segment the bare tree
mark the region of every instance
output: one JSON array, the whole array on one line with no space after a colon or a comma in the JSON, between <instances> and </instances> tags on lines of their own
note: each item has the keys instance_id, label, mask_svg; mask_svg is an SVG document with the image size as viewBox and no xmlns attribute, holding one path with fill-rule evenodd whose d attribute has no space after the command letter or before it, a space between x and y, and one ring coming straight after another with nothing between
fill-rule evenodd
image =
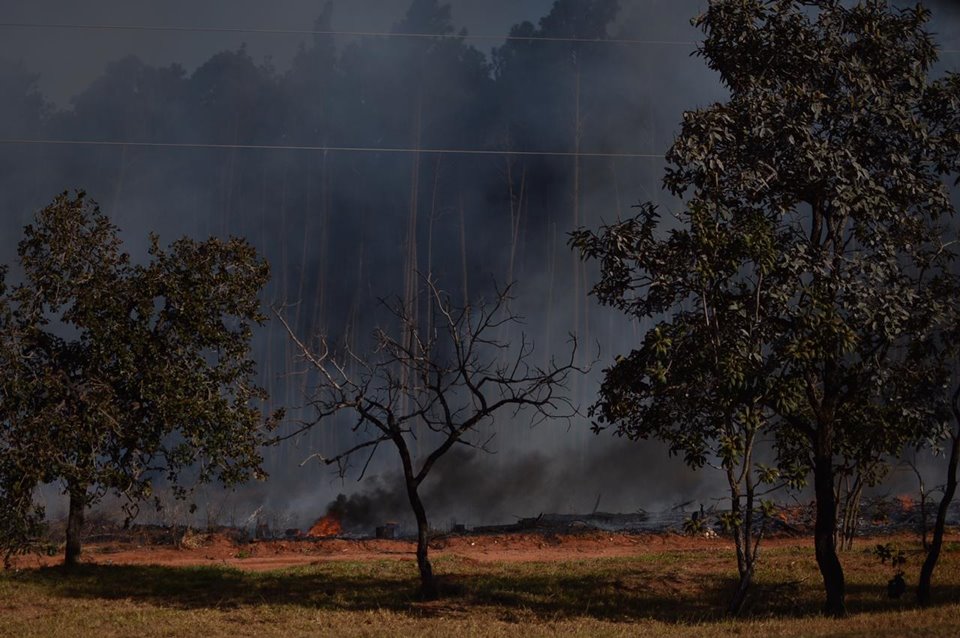
<instances>
[{"instance_id":1,"label":"bare tree","mask_svg":"<svg viewBox=\"0 0 960 638\"><path fill-rule=\"evenodd\" d=\"M458 306L428 277L422 294L428 295L434 321L429 329L422 328L415 318L416 308L405 300L385 305L399 322L395 335L379 328L373 332L373 353L362 357L347 347L332 349L325 338L319 338L319 347L314 349L297 336L278 310L278 315L308 365L317 375L317 383L309 402L313 415L277 441L293 438L316 426L347 427L355 434L350 443L328 455L322 452L310 457L336 467L341 477L350 470L350 460L359 454L367 457L360 471L361 479L381 444L392 444L400 458L407 495L417 523L417 557L423 597L436 597L437 588L428 554L429 524L419 488L439 459L458 443L487 451L492 435L490 428L495 418L517 419L529 416L534 424L553 418L570 419L579 413L566 392L568 377L587 371L575 364L577 339L571 335L570 350L561 360L551 357L543 367L533 364L534 344L521 329L514 340L501 337L522 324L521 318L510 309L512 286L497 288L492 301ZM335 417L346 412L356 417L352 423Z\"/></svg>"}]
</instances>

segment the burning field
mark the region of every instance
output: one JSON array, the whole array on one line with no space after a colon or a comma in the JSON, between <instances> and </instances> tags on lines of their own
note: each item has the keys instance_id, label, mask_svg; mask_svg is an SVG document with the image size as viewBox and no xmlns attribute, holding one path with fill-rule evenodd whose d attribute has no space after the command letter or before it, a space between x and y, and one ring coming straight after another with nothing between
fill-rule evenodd
<instances>
[{"instance_id":1,"label":"burning field","mask_svg":"<svg viewBox=\"0 0 960 638\"><path fill-rule=\"evenodd\" d=\"M456 525L432 535L429 547L442 596L426 601L419 596L415 541L403 527L390 522L361 530L340 498L330 503L321 516L303 529L272 530L258 522L255 531L224 527L201 531L145 526L89 529L80 568L65 579L60 555L17 557L11 570L0 573L0 636L163 636L196 634L207 636L388 635L581 635L678 636L723 635L834 636L960 636L960 530L951 530L937 577L934 608L919 611L911 595L891 600L886 589L895 569L877 558L878 545L902 556L907 588L914 588L924 553L916 529L917 504L909 499L893 498L867 504L862 521L864 533L842 557L848 576L849 619L828 620L820 616L822 586L810 538L811 510L805 503L782 508L770 521L755 582L740 619L733 621L723 611L737 580L733 540L711 525L694 533L681 532L689 519L715 521L721 512L684 506L658 513L539 514L507 524L470 527Z\"/></svg>"},{"instance_id":2,"label":"burning field","mask_svg":"<svg viewBox=\"0 0 960 638\"><path fill-rule=\"evenodd\" d=\"M84 549L83 562L89 565L112 566L121 565L181 567L192 566L226 566L247 571L263 571L347 561L415 561L416 545L415 538L344 535L340 519L329 513L316 521L306 532L275 538L249 539L241 529L221 528L207 532L184 530L174 533L162 528L135 526L128 532L95 536ZM431 555L439 560L464 560L473 564L559 562L574 559L621 559L654 554L693 551L717 556L733 554L733 541L712 531L695 534L679 533L679 525L670 530L644 531L612 527L623 524L623 517L633 522L637 516L596 514L578 517L553 515L527 519L511 525L485 526L471 530L435 534L429 544ZM808 535L779 531L764 539L764 551L793 549L802 552L811 545ZM913 544L918 540L915 534L902 531L857 539L856 548L868 553L877 543ZM61 555L29 555L14 559L14 568L25 569L55 567L62 563ZM804 522L805 510L789 509L781 513L780 529L796 530ZM732 569L729 556L718 562L719 568ZM948 540L960 543L960 531Z\"/></svg>"}]
</instances>

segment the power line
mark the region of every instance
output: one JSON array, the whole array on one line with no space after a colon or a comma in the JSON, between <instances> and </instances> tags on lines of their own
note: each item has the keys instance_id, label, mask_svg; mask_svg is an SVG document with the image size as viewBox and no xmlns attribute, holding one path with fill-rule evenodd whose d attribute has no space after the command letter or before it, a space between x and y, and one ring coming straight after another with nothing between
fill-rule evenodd
<instances>
[{"instance_id":1,"label":"power line","mask_svg":"<svg viewBox=\"0 0 960 638\"><path fill-rule=\"evenodd\" d=\"M622 38L592 38L506 35L440 34L369 31L347 31L269 28L239 28L196 26L159 26L145 25L56 23L2 22L0 28L39 29L138 31L206 33L250 34L333 36L423 39L441 39L445 38L492 41L556 42L667 46L694 46L699 43L693 41L628 39Z\"/></svg>"},{"instance_id":2,"label":"power line","mask_svg":"<svg viewBox=\"0 0 960 638\"><path fill-rule=\"evenodd\" d=\"M663 154L544 151L487 150L483 149L380 147L299 145L237 144L149 142L114 140L16 139L0 139L1 145L46 145L69 146L109 146L155 148L232 150L276 150L359 153L410 154L420 153L438 155L521 156L626 159L663 159Z\"/></svg>"},{"instance_id":3,"label":"power line","mask_svg":"<svg viewBox=\"0 0 960 638\"><path fill-rule=\"evenodd\" d=\"M245 34L332 36L422 39L439 39L448 38L483 41L505 41L615 44L642 46L695 46L701 43L697 41L618 38L594 38L469 34L445 34L369 31L352 31L239 27L130 25L118 24L10 22L0 22L0 28L15 29L53 29L76 30L127 31ZM939 49L940 54L960 54L960 49Z\"/></svg>"}]
</instances>

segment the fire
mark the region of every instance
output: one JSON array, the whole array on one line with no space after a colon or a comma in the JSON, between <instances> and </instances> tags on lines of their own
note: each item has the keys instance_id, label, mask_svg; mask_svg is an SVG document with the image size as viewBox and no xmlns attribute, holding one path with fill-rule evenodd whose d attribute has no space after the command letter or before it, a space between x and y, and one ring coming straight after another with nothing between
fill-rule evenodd
<instances>
[{"instance_id":1,"label":"fire","mask_svg":"<svg viewBox=\"0 0 960 638\"><path fill-rule=\"evenodd\" d=\"M780 506L775 515L783 523L795 525L801 525L808 518L809 506L799 505L789 506Z\"/></svg>"},{"instance_id":2,"label":"fire","mask_svg":"<svg viewBox=\"0 0 960 638\"><path fill-rule=\"evenodd\" d=\"M910 495L900 495L893 498L902 511L909 512L913 510L916 505L915 499Z\"/></svg>"},{"instance_id":3,"label":"fire","mask_svg":"<svg viewBox=\"0 0 960 638\"><path fill-rule=\"evenodd\" d=\"M308 531L307 536L319 538L327 538L341 535L343 531L343 527L342 522L347 511L347 497L341 494L336 499L328 504L325 515L316 521Z\"/></svg>"},{"instance_id":4,"label":"fire","mask_svg":"<svg viewBox=\"0 0 960 638\"><path fill-rule=\"evenodd\" d=\"M309 530L306 535L313 537L332 537L340 535L342 531L342 525L339 517L333 514L328 514L317 520Z\"/></svg>"}]
</instances>

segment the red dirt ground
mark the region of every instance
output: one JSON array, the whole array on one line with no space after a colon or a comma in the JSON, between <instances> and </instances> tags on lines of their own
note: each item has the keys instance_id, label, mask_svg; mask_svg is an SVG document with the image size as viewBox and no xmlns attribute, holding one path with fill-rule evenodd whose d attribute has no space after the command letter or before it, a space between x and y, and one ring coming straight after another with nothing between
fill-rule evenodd
<instances>
[{"instance_id":1,"label":"red dirt ground","mask_svg":"<svg viewBox=\"0 0 960 638\"><path fill-rule=\"evenodd\" d=\"M89 543L84 548L81 562L95 564L158 565L171 566L227 565L247 570L259 571L314 564L334 560L414 560L415 542L407 540L376 540L330 539L278 540L238 543L223 534L193 536L188 547L178 548L167 545L140 545L121 543ZM635 534L599 532L579 533L519 533L495 535L467 535L442 537L431 542L431 557L454 556L477 562L505 561L509 562L546 561L608 557L624 557L664 551L692 549L707 550L733 550L733 543L730 539L693 537L674 534ZM15 567L28 568L60 564L62 556L24 556L15 561ZM765 539L765 546L807 544L810 539L791 537Z\"/></svg>"}]
</instances>

